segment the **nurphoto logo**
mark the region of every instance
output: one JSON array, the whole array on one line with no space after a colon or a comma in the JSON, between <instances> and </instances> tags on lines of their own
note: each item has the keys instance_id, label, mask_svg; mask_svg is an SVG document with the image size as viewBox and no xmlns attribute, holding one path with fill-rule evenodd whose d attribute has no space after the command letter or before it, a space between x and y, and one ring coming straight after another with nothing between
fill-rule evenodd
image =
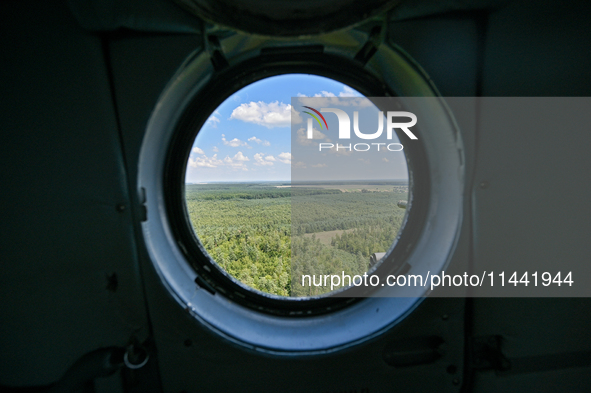
<instances>
[{"instance_id":1,"label":"nurphoto logo","mask_svg":"<svg viewBox=\"0 0 591 393\"><path fill-rule=\"evenodd\" d=\"M335 108L321 108L320 111L308 106L303 106L313 112L302 111L312 117L307 119L307 139L313 139L313 118L319 124L320 128L328 130L328 125L326 120L322 113L334 113L338 119L338 139L351 139L351 123L349 115L343 110ZM385 116L387 120L386 127L386 135L388 140L392 139L394 129L398 128L404 132L410 139L414 140L418 139L414 133L408 128L415 126L417 122L417 118L415 114L405 111L387 111ZM359 115L358 111L353 111L353 131L358 138L365 140L373 140L379 138L382 134L384 130L384 111L378 111L378 130L372 133L365 133L360 130L359 123ZM399 143L392 143L387 145L384 143L371 143L379 150L381 145L386 145L387 150L394 151L399 151L403 149L403 145ZM372 147L366 143L358 143L353 146L353 150L358 151L367 151ZM319 152L323 149L330 149L336 146L332 143L319 143ZM347 146L340 146L337 142L336 149L343 148L347 148L351 151L351 145ZM401 118L407 119L407 121L399 122Z\"/></svg>"}]
</instances>

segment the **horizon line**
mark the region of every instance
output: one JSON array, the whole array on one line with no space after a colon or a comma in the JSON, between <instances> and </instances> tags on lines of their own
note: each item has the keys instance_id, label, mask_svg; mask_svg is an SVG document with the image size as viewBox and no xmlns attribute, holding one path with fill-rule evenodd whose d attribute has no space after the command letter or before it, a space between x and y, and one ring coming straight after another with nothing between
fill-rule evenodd
<instances>
[{"instance_id":1,"label":"horizon line","mask_svg":"<svg viewBox=\"0 0 591 393\"><path fill-rule=\"evenodd\" d=\"M332 180L299 180L295 181L289 180L240 180L218 181L186 182L184 184L208 184L221 183L225 184L232 183L262 183L266 182L268 183L272 182L293 183L297 183L308 182L312 183L325 182L384 182L408 182L410 179L350 179L346 180L340 179L334 179Z\"/></svg>"}]
</instances>

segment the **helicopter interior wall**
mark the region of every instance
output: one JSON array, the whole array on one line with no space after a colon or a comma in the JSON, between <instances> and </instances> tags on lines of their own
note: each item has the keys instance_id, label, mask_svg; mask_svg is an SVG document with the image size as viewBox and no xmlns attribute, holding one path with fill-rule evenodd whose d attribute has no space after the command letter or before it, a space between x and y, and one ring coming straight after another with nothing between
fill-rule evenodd
<instances>
[{"instance_id":1,"label":"helicopter interior wall","mask_svg":"<svg viewBox=\"0 0 591 393\"><path fill-rule=\"evenodd\" d=\"M65 2L22 1L1 3L2 57L2 141L0 153L2 188L0 210L0 293L0 386L44 385L54 382L82 355L101 347L126 345L132 334L144 339L154 334L162 385L168 391L300 390L335 391L371 387L370 391L458 391L463 383L453 384L463 370L465 330L473 336L501 335L503 355L531 366L505 376L491 371L476 373L471 386L474 392L583 391L591 385L589 362L562 362L565 355L591 352L589 299L472 299L465 308L464 299L427 299L409 318L377 340L343 352L316 358L278 359L249 352L223 341L180 311L160 283L138 241L136 180L138 155L147 120L162 90L186 57L202 43L202 37L188 30L150 29L148 34L98 25L88 30L82 29ZM483 34L482 13L462 11L391 22L388 40L404 48L426 70L443 96L589 96L591 91L589 7L571 3L515 1L488 14ZM591 144L590 133L521 134L517 139L496 128L494 119L462 119L458 121L478 124L478 135L466 135L467 161L473 164L473 262L496 261L509 265L520 260L585 260L591 255L588 169L591 159L584 149ZM435 363L405 368L391 368L382 359L385 342L433 334L446 337L447 357ZM103 391L117 391L117 380L112 378ZM486 180L491 186L481 190L475 186ZM454 375L446 370L450 364L459 368ZM547 155L529 154L533 151L545 151ZM150 389L161 391L157 382Z\"/></svg>"},{"instance_id":2,"label":"helicopter interior wall","mask_svg":"<svg viewBox=\"0 0 591 393\"><path fill-rule=\"evenodd\" d=\"M491 186L485 190L474 188L475 211L474 256L476 263L498 262L499 269L509 269L519 265L520 260L531 260L560 267L563 261L585 262L591 254L591 233L589 200L591 189L589 182L581 181L591 166L591 159L587 151L591 138L581 127L557 127L549 132L536 127L538 131L518 136L499 128L497 118L483 118L479 131L478 158L475 182L488 181ZM482 96L589 96L591 91L591 53L587 50L591 32L586 23L591 10L588 3L575 2L558 6L547 3L516 2L490 15L488 26L482 84ZM520 374L498 377L492 372L477 374L475 391L586 391L591 384L588 355L591 348L591 338L588 333L591 326L590 299L522 299L483 299L474 299L473 335L499 334L504 338L503 352L508 358L519 359L526 364L539 364ZM582 354L585 361L579 362L578 367L564 368L565 359L575 359Z\"/></svg>"},{"instance_id":3,"label":"helicopter interior wall","mask_svg":"<svg viewBox=\"0 0 591 393\"><path fill-rule=\"evenodd\" d=\"M1 266L0 283L2 298L0 316L0 384L16 386L47 384L58 380L67 368L83 354L98 348L126 342L134 331L146 329L147 325L130 209L129 191L119 135L100 38L86 32L80 28L64 2L30 2L4 2L1 7L2 51L2 142L0 158L2 170L1 237ZM117 210L118 204L126 207L122 212Z\"/></svg>"}]
</instances>

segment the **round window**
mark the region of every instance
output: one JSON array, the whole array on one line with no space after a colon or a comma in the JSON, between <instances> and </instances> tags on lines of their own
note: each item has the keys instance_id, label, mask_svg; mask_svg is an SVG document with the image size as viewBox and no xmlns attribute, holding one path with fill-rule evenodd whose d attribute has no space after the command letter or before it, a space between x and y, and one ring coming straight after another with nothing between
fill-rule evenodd
<instances>
[{"instance_id":1,"label":"round window","mask_svg":"<svg viewBox=\"0 0 591 393\"><path fill-rule=\"evenodd\" d=\"M252 290L281 297L316 297L353 286L350 280L325 280L325 276L360 277L376 267L395 242L404 223L409 191L408 172L405 153L396 135L385 143L356 143L348 145L330 143L339 136L329 131L338 128L337 118L315 113L307 103L329 106L361 104L359 127L376 128L384 119L374 119L378 108L360 93L347 85L325 77L305 74L285 74L259 80L230 95L206 119L190 145L185 175L185 199L187 215L197 240L210 258L212 269L218 269L234 283ZM307 118L314 121L311 139L304 134ZM316 152L319 145L320 153L306 158L306 151Z\"/></svg>"},{"instance_id":2,"label":"round window","mask_svg":"<svg viewBox=\"0 0 591 393\"><path fill-rule=\"evenodd\" d=\"M332 50L321 52L315 40L310 47L295 47L275 52L264 39L245 46L250 50L228 60L228 67L214 69L208 52L195 55L171 80L152 113L140 153L138 182L145 219L141 223L147 252L163 285L184 311L220 335L249 348L276 353L323 353L364 341L384 331L410 313L428 289L421 287L388 287L356 286L360 276L377 276L383 284L387 275L421 274L428 271L439 271L448 264L458 238L462 214L463 162L462 143L449 110L420 69L402 52L384 45L366 65L333 51L335 41L318 41ZM391 125L413 120L396 116L416 116L415 139ZM350 136L341 125L345 118L350 121ZM364 101L355 110L346 100ZM380 97L395 109L386 109Z\"/></svg>"}]
</instances>

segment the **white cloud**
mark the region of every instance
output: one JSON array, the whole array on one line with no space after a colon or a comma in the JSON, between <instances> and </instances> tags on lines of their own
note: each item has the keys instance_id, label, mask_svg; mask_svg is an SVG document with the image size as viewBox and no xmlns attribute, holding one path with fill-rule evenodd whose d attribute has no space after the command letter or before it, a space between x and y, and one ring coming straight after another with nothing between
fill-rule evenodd
<instances>
[{"instance_id":1,"label":"white cloud","mask_svg":"<svg viewBox=\"0 0 591 393\"><path fill-rule=\"evenodd\" d=\"M216 146L214 146L212 150L215 152L219 152L219 148Z\"/></svg>"},{"instance_id":2,"label":"white cloud","mask_svg":"<svg viewBox=\"0 0 591 393\"><path fill-rule=\"evenodd\" d=\"M204 154L205 154L203 150L198 147L194 147L192 150L193 153Z\"/></svg>"},{"instance_id":3,"label":"white cloud","mask_svg":"<svg viewBox=\"0 0 591 393\"><path fill-rule=\"evenodd\" d=\"M278 160L283 163L288 164L290 164L292 158L291 153L287 152L283 152L278 155Z\"/></svg>"},{"instance_id":4,"label":"white cloud","mask_svg":"<svg viewBox=\"0 0 591 393\"><path fill-rule=\"evenodd\" d=\"M291 105L277 102L266 103L262 101L252 102L242 104L233 110L230 119L235 119L264 126L269 128L278 127L286 127L291 125Z\"/></svg>"},{"instance_id":5,"label":"white cloud","mask_svg":"<svg viewBox=\"0 0 591 393\"><path fill-rule=\"evenodd\" d=\"M303 128L301 128L296 132L297 138L297 143L304 146L315 144L315 140L325 140L330 143L330 139L327 138L326 135L321 132L315 128L313 128L313 139L308 139L307 136L307 130Z\"/></svg>"},{"instance_id":6,"label":"white cloud","mask_svg":"<svg viewBox=\"0 0 591 393\"><path fill-rule=\"evenodd\" d=\"M246 161L250 161L248 157L244 156L242 152L240 151L233 156L235 157L230 158L229 156L226 156L223 161L225 165L230 167L234 169L238 169L247 170L245 164Z\"/></svg>"},{"instance_id":7,"label":"white cloud","mask_svg":"<svg viewBox=\"0 0 591 393\"><path fill-rule=\"evenodd\" d=\"M258 153L254 155L255 163L255 165L265 166L268 165L270 166L273 165L273 162L267 161L263 158L264 154L265 153Z\"/></svg>"},{"instance_id":8,"label":"white cloud","mask_svg":"<svg viewBox=\"0 0 591 393\"><path fill-rule=\"evenodd\" d=\"M249 147L247 143L238 139L239 138L235 138L229 141L226 139L224 134L222 134L222 142L226 145L233 147L237 147L244 146Z\"/></svg>"},{"instance_id":9,"label":"white cloud","mask_svg":"<svg viewBox=\"0 0 591 393\"><path fill-rule=\"evenodd\" d=\"M353 89L347 86L343 86L343 91L339 93L339 97L363 97Z\"/></svg>"},{"instance_id":10,"label":"white cloud","mask_svg":"<svg viewBox=\"0 0 591 393\"><path fill-rule=\"evenodd\" d=\"M338 93L338 98L339 97L365 97L353 89L348 86L343 86L343 90ZM320 92L322 93L317 93L313 96L314 98L325 97L337 97L335 93L324 91ZM310 97L306 95L301 93L297 93L296 97Z\"/></svg>"},{"instance_id":11,"label":"white cloud","mask_svg":"<svg viewBox=\"0 0 591 393\"><path fill-rule=\"evenodd\" d=\"M215 168L219 166L225 166L230 167L234 169L238 169L247 170L245 163L246 162L251 160L240 151L231 158L227 156L222 160L218 159L217 154L215 154L211 157L208 157L204 154L195 158L196 159L189 158L188 165L194 168L200 167L211 168Z\"/></svg>"},{"instance_id":12,"label":"white cloud","mask_svg":"<svg viewBox=\"0 0 591 393\"><path fill-rule=\"evenodd\" d=\"M306 164L305 163L300 161L301 162L298 162L292 165L294 168L298 168L302 169L306 168Z\"/></svg>"},{"instance_id":13,"label":"white cloud","mask_svg":"<svg viewBox=\"0 0 591 393\"><path fill-rule=\"evenodd\" d=\"M291 124L299 124L303 122L303 120L299 112L297 112L292 106L291 111Z\"/></svg>"},{"instance_id":14,"label":"white cloud","mask_svg":"<svg viewBox=\"0 0 591 393\"><path fill-rule=\"evenodd\" d=\"M265 140L262 140L254 136L250 138L248 138L248 141L252 142L256 142L257 144L261 144L264 146L270 146L270 142Z\"/></svg>"},{"instance_id":15,"label":"white cloud","mask_svg":"<svg viewBox=\"0 0 591 393\"><path fill-rule=\"evenodd\" d=\"M325 164L314 164L310 166L314 168L320 168L328 166Z\"/></svg>"},{"instance_id":16,"label":"white cloud","mask_svg":"<svg viewBox=\"0 0 591 393\"><path fill-rule=\"evenodd\" d=\"M210 125L214 128L217 128L217 125L220 121L221 120L217 117L213 115L211 115L206 122L206 123ZM220 113L216 111L218 114Z\"/></svg>"},{"instance_id":17,"label":"white cloud","mask_svg":"<svg viewBox=\"0 0 591 393\"><path fill-rule=\"evenodd\" d=\"M343 91L339 92L338 96L331 92L324 91L315 94L311 97L298 93L299 103L304 106L321 107L350 106L367 107L373 105L371 101L363 96L357 93L351 88L344 86ZM350 98L354 96L354 99Z\"/></svg>"},{"instance_id":18,"label":"white cloud","mask_svg":"<svg viewBox=\"0 0 591 393\"><path fill-rule=\"evenodd\" d=\"M269 161L273 161L273 162L277 160L271 155L269 155L265 157L265 160Z\"/></svg>"},{"instance_id":19,"label":"white cloud","mask_svg":"<svg viewBox=\"0 0 591 393\"><path fill-rule=\"evenodd\" d=\"M240 150L233 158L233 160L240 161L250 161L248 157L244 156L242 152Z\"/></svg>"},{"instance_id":20,"label":"white cloud","mask_svg":"<svg viewBox=\"0 0 591 393\"><path fill-rule=\"evenodd\" d=\"M196 168L197 167L205 167L214 168L216 167L224 164L222 160L217 159L217 154L215 154L210 158L208 158L208 157L204 155L203 157L196 157L195 159L189 158L188 166Z\"/></svg>"},{"instance_id":21,"label":"white cloud","mask_svg":"<svg viewBox=\"0 0 591 393\"><path fill-rule=\"evenodd\" d=\"M322 93L317 93L312 97L336 97L336 95L334 93L325 91L320 92Z\"/></svg>"}]
</instances>

